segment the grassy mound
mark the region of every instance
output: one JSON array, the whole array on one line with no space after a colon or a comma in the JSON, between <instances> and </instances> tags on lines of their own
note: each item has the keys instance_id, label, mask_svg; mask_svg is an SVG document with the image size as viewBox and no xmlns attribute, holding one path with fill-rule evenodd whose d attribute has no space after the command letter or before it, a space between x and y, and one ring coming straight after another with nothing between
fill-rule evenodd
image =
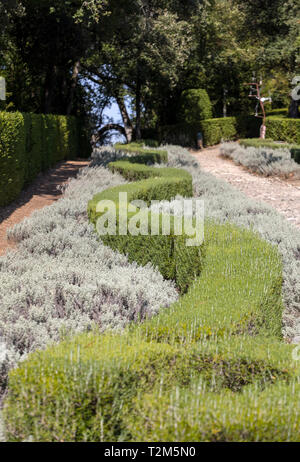
<instances>
[{"instance_id":1,"label":"grassy mound","mask_svg":"<svg viewBox=\"0 0 300 462\"><path fill-rule=\"evenodd\" d=\"M276 249L258 238L255 234L232 225L219 225L210 221L205 228L205 258L199 253L199 273L190 272L188 292L168 309L161 310L159 315L139 325L133 324L122 333L100 335L96 332L81 335L40 352L34 353L9 375L9 389L4 408L8 440L15 441L31 438L37 441L226 441L275 441L299 440L300 427L296 393L299 388L299 367L292 357L292 347L281 342L281 262ZM118 191L128 191L129 198L144 198L169 199L174 193L173 185L182 186L187 195L187 177L183 175L153 178L153 168L148 168L149 178L118 188L112 188L96 196L89 204L90 220L95 223L97 216L96 204L100 197L116 201ZM134 257L134 244L127 245L117 239L114 246ZM149 242L141 238L137 247L143 252L148 252ZM176 261L177 268L187 265L188 258ZM158 254L149 252L149 259ZM125 171L130 170L129 164L125 164Z\"/></svg>"}]
</instances>

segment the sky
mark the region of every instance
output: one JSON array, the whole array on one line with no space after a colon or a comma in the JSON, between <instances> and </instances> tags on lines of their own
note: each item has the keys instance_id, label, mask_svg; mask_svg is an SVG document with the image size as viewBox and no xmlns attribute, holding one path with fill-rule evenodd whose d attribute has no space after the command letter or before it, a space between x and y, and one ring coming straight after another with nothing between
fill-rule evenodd
<instances>
[{"instance_id":1,"label":"sky","mask_svg":"<svg viewBox=\"0 0 300 462\"><path fill-rule=\"evenodd\" d=\"M123 125L118 105L114 102L113 102L110 108L105 108L104 113L106 116L113 119L113 123L119 123ZM125 142L125 138L116 131L113 132L112 142L115 143L119 141L124 142Z\"/></svg>"}]
</instances>

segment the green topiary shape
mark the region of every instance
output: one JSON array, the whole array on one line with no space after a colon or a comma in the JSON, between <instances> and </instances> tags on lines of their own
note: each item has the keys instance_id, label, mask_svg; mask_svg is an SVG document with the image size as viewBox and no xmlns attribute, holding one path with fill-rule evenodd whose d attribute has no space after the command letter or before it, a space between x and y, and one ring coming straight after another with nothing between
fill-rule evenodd
<instances>
[{"instance_id":1,"label":"green topiary shape","mask_svg":"<svg viewBox=\"0 0 300 462\"><path fill-rule=\"evenodd\" d=\"M180 99L179 114L179 118L181 122L193 124L205 119L209 119L212 118L212 105L206 90L202 89L189 89L184 91L183 91Z\"/></svg>"}]
</instances>

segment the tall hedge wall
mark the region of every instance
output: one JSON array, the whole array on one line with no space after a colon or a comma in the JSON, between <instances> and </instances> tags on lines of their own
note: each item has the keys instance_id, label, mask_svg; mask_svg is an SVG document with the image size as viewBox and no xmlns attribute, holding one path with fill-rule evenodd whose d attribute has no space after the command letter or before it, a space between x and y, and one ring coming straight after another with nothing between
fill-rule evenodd
<instances>
[{"instance_id":1,"label":"tall hedge wall","mask_svg":"<svg viewBox=\"0 0 300 462\"><path fill-rule=\"evenodd\" d=\"M79 156L86 157L90 154L87 145L83 146L80 123L75 117L67 116L37 114L14 112L16 113L0 112L0 206L5 206L17 197L25 185L30 183L39 173L54 165L60 160L72 158Z\"/></svg>"}]
</instances>

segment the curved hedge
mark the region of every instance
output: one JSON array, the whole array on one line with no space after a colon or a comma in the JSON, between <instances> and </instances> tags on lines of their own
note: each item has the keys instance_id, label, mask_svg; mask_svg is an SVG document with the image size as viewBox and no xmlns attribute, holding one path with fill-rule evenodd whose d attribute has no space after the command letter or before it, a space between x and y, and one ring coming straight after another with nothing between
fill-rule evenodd
<instances>
[{"instance_id":1,"label":"curved hedge","mask_svg":"<svg viewBox=\"0 0 300 462\"><path fill-rule=\"evenodd\" d=\"M7 438L13 442L31 438L37 441L278 441L299 440L300 425L296 394L299 389L299 365L292 357L292 346L281 343L281 261L276 249L251 232L232 225L220 225L210 222L205 225L205 259L201 246L198 255L176 260L174 275L182 271L188 284L188 291L168 309L162 309L159 315L139 325L132 325L121 334L91 332L67 340L44 351L31 354L9 377L9 388L4 407ZM124 161L110 164L110 169L120 171L126 177L140 181L107 190L93 198L88 207L90 219L95 224L97 217L96 204L101 199L117 200L119 191L127 191L130 199L169 199L180 189L182 195L191 195L191 180L186 172L143 167ZM140 235L129 241L126 236L114 236L106 242L142 263L142 253L147 254L147 260L155 263L159 251L163 257L167 244L160 241L161 236L152 236L151 243ZM182 257L188 248L180 241ZM167 272L168 264L161 270ZM169 263L174 259L171 253Z\"/></svg>"}]
</instances>

